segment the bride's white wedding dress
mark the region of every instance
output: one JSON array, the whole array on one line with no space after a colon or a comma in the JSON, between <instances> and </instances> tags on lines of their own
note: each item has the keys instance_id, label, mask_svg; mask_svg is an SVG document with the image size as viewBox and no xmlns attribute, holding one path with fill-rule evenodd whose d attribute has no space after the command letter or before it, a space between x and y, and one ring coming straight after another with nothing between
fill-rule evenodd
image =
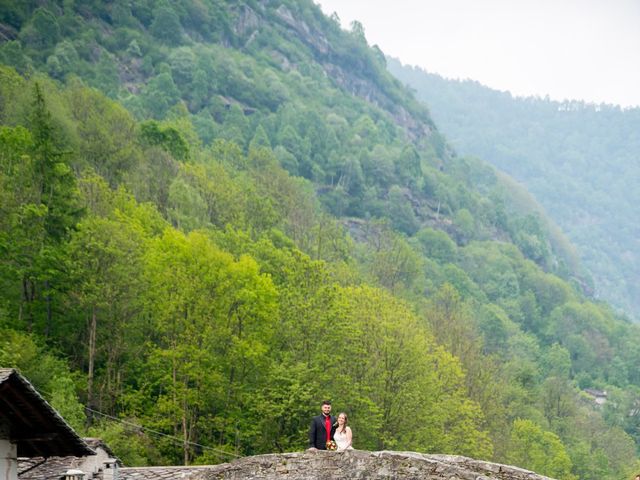
<instances>
[{"instance_id":1,"label":"bride's white wedding dress","mask_svg":"<svg viewBox=\"0 0 640 480\"><path fill-rule=\"evenodd\" d=\"M343 433L336 430L334 436L334 440L337 447L337 451L343 451L347 449L352 449L347 434L346 429Z\"/></svg>"}]
</instances>

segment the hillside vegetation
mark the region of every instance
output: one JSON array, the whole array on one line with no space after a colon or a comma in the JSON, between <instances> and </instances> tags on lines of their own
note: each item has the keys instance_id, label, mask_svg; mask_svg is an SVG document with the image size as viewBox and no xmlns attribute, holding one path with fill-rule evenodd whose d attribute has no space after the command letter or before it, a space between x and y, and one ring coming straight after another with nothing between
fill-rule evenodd
<instances>
[{"instance_id":1,"label":"hillside vegetation","mask_svg":"<svg viewBox=\"0 0 640 480\"><path fill-rule=\"evenodd\" d=\"M387 72L383 52L368 46L361 24L346 32L309 1L72 2L3 2L0 18L0 178L0 365L18 367L79 432L104 438L127 465L222 462L230 456L304 449L310 419L326 396L349 413L357 448L460 454L522 466L559 479L620 479L637 469L640 329L602 303L588 299L572 248L514 182L478 159L454 156L425 109ZM608 402L601 408L584 391L587 387L608 390Z\"/></svg>"},{"instance_id":2,"label":"hillside vegetation","mask_svg":"<svg viewBox=\"0 0 640 480\"><path fill-rule=\"evenodd\" d=\"M495 91L471 81L454 81L417 69L400 65L399 61L389 60L389 68L396 76L415 90L418 98L428 104L439 126L460 153L477 156L486 160L518 180L535 196L576 247L582 262L592 278L597 297L609 302L635 319L640 319L640 215L637 208L640 192L636 186L640 173L640 108L626 109L611 105L596 105L575 101L558 102L540 98L514 98L508 93Z\"/></svg>"}]
</instances>

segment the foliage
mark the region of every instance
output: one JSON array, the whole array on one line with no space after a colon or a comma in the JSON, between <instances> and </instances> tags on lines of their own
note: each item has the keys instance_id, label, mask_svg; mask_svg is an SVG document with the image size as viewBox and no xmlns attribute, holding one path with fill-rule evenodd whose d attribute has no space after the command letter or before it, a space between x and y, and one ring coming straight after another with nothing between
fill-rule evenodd
<instances>
[{"instance_id":1,"label":"foliage","mask_svg":"<svg viewBox=\"0 0 640 480\"><path fill-rule=\"evenodd\" d=\"M571 461L560 440L556 435L550 432L546 432L529 420L515 420L512 432L512 450L509 456L510 461L545 475L553 476L553 478L571 480L577 478L570 473L571 467Z\"/></svg>"},{"instance_id":2,"label":"foliage","mask_svg":"<svg viewBox=\"0 0 640 480\"><path fill-rule=\"evenodd\" d=\"M579 269L526 192L477 158L456 156L413 96L387 74L380 50L368 46L361 25L344 32L310 1L236 5L231 2L115 2L47 2L0 11L18 35L0 48L1 60L34 71L25 78L6 66L0 70L0 363L19 367L77 427L84 422L81 404L93 409L86 421L129 465L226 462L229 453L241 455L305 449L308 423L325 396L349 413L357 448L384 448L457 454L518 463L563 478L621 478L636 464L640 331L608 307L585 296L575 279ZM599 410L581 389L590 387L610 390L613 401ZM32 26L58 12L50 38L35 35ZM175 35L157 38L165 25L173 25Z\"/></svg>"},{"instance_id":3,"label":"foliage","mask_svg":"<svg viewBox=\"0 0 640 480\"><path fill-rule=\"evenodd\" d=\"M623 109L614 105L597 105L567 100L560 102L538 97L514 98L507 92L494 91L475 82L449 80L422 70L401 65L397 60L389 59L389 69L401 80L415 89L417 96L428 104L439 126L461 153L482 157L524 184L546 211L541 217L552 218L561 228L574 245L585 268L593 278L593 285L582 279L583 286L592 289L594 284L597 294L636 319L640 310L637 288L640 271L640 259L637 254L637 190L633 183L638 175L637 165L639 109ZM545 246L536 227L531 225L519 229L516 241L525 250L530 250L533 258L544 254ZM556 247L565 248L561 237L554 241ZM575 271L568 258L569 263L566 267Z\"/></svg>"}]
</instances>

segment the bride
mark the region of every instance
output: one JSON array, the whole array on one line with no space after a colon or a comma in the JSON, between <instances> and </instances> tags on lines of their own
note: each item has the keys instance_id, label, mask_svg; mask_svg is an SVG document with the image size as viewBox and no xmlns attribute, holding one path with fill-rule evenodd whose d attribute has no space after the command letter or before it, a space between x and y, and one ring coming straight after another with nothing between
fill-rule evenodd
<instances>
[{"instance_id":1,"label":"bride","mask_svg":"<svg viewBox=\"0 0 640 480\"><path fill-rule=\"evenodd\" d=\"M337 423L337 427L335 431L334 438L337 447L337 451L343 451L347 449L352 449L352 433L351 429L347 424L348 421L347 414L342 411L338 416Z\"/></svg>"}]
</instances>

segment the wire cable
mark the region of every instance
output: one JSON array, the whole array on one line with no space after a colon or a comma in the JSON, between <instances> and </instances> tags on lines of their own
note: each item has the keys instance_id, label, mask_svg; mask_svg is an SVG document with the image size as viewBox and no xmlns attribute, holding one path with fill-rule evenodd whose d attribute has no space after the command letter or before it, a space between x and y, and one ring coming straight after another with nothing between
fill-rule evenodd
<instances>
[{"instance_id":1,"label":"wire cable","mask_svg":"<svg viewBox=\"0 0 640 480\"><path fill-rule=\"evenodd\" d=\"M218 453L222 455L237 458L241 458L241 456L234 453L228 452L204 445L184 440L174 436L132 423L110 415L100 412L89 407L85 406L85 410L123 424L138 429L160 436L167 438L182 444L186 443L192 446L198 447Z\"/></svg>"}]
</instances>

